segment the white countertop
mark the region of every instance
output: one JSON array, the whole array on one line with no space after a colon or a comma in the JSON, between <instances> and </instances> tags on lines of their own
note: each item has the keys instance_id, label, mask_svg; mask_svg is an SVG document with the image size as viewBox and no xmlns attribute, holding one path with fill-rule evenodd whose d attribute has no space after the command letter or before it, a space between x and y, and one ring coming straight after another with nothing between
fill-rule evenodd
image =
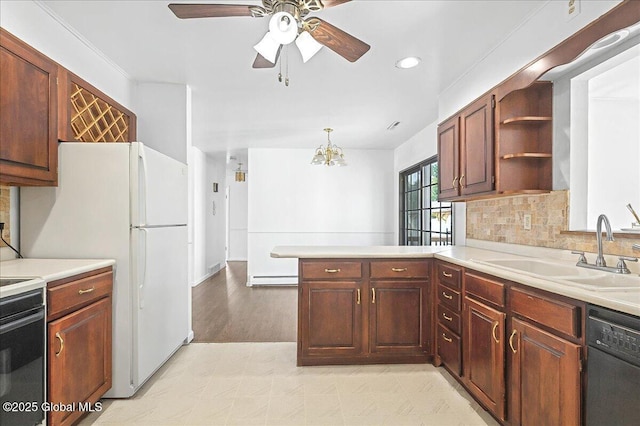
<instances>
[{"instance_id":1,"label":"white countertop","mask_svg":"<svg viewBox=\"0 0 640 426\"><path fill-rule=\"evenodd\" d=\"M444 250L449 250L451 246L275 246L271 252L271 257L276 258L383 258L431 258L436 252Z\"/></svg>"},{"instance_id":2,"label":"white countertop","mask_svg":"<svg viewBox=\"0 0 640 426\"><path fill-rule=\"evenodd\" d=\"M0 276L4 278L16 278L37 277L49 282L105 267L111 266L115 264L115 260L111 259L16 259L0 262Z\"/></svg>"},{"instance_id":3,"label":"white countertop","mask_svg":"<svg viewBox=\"0 0 640 426\"><path fill-rule=\"evenodd\" d=\"M555 279L480 263L497 259L539 259L559 265L576 268L576 276L585 271L575 266L577 259L566 260L560 253L556 256L553 251L548 251L548 255L543 257L531 257L465 246L447 246L425 247L399 246L349 247L335 246L279 246L272 249L271 256L275 258L429 258L435 258L518 283L568 297L635 315L640 317L640 276L636 273L625 276L624 280L637 285L637 289L597 291L559 282Z\"/></svg>"}]
</instances>

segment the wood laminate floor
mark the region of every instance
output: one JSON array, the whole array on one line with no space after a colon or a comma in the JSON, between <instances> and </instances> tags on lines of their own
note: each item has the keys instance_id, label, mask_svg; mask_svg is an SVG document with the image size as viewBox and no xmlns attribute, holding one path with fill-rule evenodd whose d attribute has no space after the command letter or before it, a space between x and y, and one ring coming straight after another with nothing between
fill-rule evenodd
<instances>
[{"instance_id":1,"label":"wood laminate floor","mask_svg":"<svg viewBox=\"0 0 640 426\"><path fill-rule=\"evenodd\" d=\"M297 287L292 286L274 287L246 287L247 271L246 262L228 262L226 267L216 275L192 289L192 294L194 342L220 343L227 342L295 342L297 331Z\"/></svg>"}]
</instances>

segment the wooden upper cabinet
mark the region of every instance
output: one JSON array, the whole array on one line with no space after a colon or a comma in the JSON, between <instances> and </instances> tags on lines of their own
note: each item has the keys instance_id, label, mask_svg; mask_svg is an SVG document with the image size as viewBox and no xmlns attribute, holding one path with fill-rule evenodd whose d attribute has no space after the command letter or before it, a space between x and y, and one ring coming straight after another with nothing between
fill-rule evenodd
<instances>
[{"instance_id":1,"label":"wooden upper cabinet","mask_svg":"<svg viewBox=\"0 0 640 426\"><path fill-rule=\"evenodd\" d=\"M453 117L438 126L439 191L439 200L449 200L462 199L467 196L492 192L494 182L494 96L489 93L480 98Z\"/></svg>"},{"instance_id":2,"label":"wooden upper cabinet","mask_svg":"<svg viewBox=\"0 0 640 426\"><path fill-rule=\"evenodd\" d=\"M58 69L56 63L0 27L0 106L0 183L12 185L38 185L53 186L57 185L57 75Z\"/></svg>"},{"instance_id":3,"label":"wooden upper cabinet","mask_svg":"<svg viewBox=\"0 0 640 426\"><path fill-rule=\"evenodd\" d=\"M489 94L484 96L463 110L460 117L460 174L459 183L462 195L471 195L491 191L493 187L493 154L494 140L493 136L494 118L493 96Z\"/></svg>"},{"instance_id":4,"label":"wooden upper cabinet","mask_svg":"<svg viewBox=\"0 0 640 426\"><path fill-rule=\"evenodd\" d=\"M135 114L86 81L60 66L59 70L58 113L58 140L69 142L131 142L136 140L136 118Z\"/></svg>"},{"instance_id":5,"label":"wooden upper cabinet","mask_svg":"<svg viewBox=\"0 0 640 426\"><path fill-rule=\"evenodd\" d=\"M439 199L448 199L459 195L459 187L458 183L460 175L459 172L459 117L456 116L438 126L438 169Z\"/></svg>"}]
</instances>

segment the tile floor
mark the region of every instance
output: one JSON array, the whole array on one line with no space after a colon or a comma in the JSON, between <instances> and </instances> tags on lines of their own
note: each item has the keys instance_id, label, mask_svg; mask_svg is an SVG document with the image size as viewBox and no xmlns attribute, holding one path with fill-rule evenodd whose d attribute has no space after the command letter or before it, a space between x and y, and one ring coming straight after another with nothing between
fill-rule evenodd
<instances>
[{"instance_id":1,"label":"tile floor","mask_svg":"<svg viewBox=\"0 0 640 426\"><path fill-rule=\"evenodd\" d=\"M193 343L180 349L133 398L126 400L103 400L105 409L84 419L81 425L139 425L341 425L494 425L498 424L468 394L455 380L442 369L427 365L395 365L295 367L296 343Z\"/></svg>"}]
</instances>

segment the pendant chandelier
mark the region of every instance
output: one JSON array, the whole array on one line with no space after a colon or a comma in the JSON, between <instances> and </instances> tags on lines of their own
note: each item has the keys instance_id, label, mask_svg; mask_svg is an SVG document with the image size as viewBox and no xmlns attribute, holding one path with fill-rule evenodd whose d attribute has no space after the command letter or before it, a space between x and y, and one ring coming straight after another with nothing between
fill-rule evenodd
<instances>
[{"instance_id":1,"label":"pendant chandelier","mask_svg":"<svg viewBox=\"0 0 640 426\"><path fill-rule=\"evenodd\" d=\"M324 131L327 132L327 144L326 148L321 145L317 148L311 163L313 165L323 165L331 166L335 165L340 166L346 166L347 164L345 160L342 148L335 145L330 141L330 133L334 130L330 128L325 128Z\"/></svg>"},{"instance_id":2,"label":"pendant chandelier","mask_svg":"<svg viewBox=\"0 0 640 426\"><path fill-rule=\"evenodd\" d=\"M244 182L246 179L246 172L242 170L242 163L238 163L238 167L235 172L235 181L238 182Z\"/></svg>"}]
</instances>

